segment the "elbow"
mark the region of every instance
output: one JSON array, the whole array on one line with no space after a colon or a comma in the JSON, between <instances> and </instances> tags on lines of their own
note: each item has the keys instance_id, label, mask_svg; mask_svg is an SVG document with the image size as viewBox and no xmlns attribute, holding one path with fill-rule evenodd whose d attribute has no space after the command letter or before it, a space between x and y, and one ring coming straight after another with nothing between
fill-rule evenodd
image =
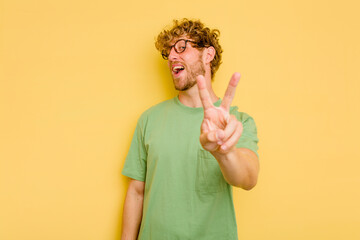
<instances>
[{"instance_id":1,"label":"elbow","mask_svg":"<svg viewBox=\"0 0 360 240\"><path fill-rule=\"evenodd\" d=\"M241 187L243 190L247 190L248 191L252 189L256 186L257 182L253 182L255 183L248 184Z\"/></svg>"},{"instance_id":2,"label":"elbow","mask_svg":"<svg viewBox=\"0 0 360 240\"><path fill-rule=\"evenodd\" d=\"M240 188L244 190L247 190L248 191L252 189L256 186L256 182L254 183L244 184L240 184L232 185L239 188Z\"/></svg>"},{"instance_id":3,"label":"elbow","mask_svg":"<svg viewBox=\"0 0 360 240\"><path fill-rule=\"evenodd\" d=\"M239 150L240 154L244 154L246 158L242 158L243 164L241 168L236 175L236 180L234 186L241 188L248 191L254 188L257 184L258 177L259 173L259 165L258 158L255 153L250 150L245 150L241 148L239 148Z\"/></svg>"},{"instance_id":4,"label":"elbow","mask_svg":"<svg viewBox=\"0 0 360 240\"><path fill-rule=\"evenodd\" d=\"M257 176L251 179L247 179L246 181L242 181L238 183L233 185L234 186L248 191L254 188L257 184Z\"/></svg>"}]
</instances>

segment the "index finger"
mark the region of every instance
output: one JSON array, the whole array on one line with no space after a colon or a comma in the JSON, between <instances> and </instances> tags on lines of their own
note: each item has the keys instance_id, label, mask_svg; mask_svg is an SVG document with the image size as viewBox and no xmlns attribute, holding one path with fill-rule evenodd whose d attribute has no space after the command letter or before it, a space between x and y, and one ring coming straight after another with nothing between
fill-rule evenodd
<instances>
[{"instance_id":1,"label":"index finger","mask_svg":"<svg viewBox=\"0 0 360 240\"><path fill-rule=\"evenodd\" d=\"M240 77L240 73L237 73L237 72L233 74L226 91L222 102L221 105L223 107L228 111L230 110L230 106L233 99L235 95L236 87L239 81Z\"/></svg>"},{"instance_id":2,"label":"index finger","mask_svg":"<svg viewBox=\"0 0 360 240\"><path fill-rule=\"evenodd\" d=\"M204 76L200 75L196 77L197 80L197 84L201 101L204 108L204 110L205 110L209 108L213 107L213 104L211 100L210 96L206 87L206 84Z\"/></svg>"}]
</instances>

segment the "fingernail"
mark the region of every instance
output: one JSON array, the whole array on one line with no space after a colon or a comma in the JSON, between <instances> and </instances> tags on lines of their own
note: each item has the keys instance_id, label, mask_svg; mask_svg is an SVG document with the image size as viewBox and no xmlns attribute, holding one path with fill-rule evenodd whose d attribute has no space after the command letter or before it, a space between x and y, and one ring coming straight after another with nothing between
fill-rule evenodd
<instances>
[{"instance_id":1,"label":"fingernail","mask_svg":"<svg viewBox=\"0 0 360 240\"><path fill-rule=\"evenodd\" d=\"M224 145L222 146L221 147L222 150L226 150L226 145Z\"/></svg>"}]
</instances>

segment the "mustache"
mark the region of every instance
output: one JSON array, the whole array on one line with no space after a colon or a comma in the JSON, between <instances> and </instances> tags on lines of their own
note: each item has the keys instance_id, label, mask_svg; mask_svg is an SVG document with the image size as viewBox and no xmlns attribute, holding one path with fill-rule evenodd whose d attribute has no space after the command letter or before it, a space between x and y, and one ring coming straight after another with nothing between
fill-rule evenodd
<instances>
[{"instance_id":1,"label":"mustache","mask_svg":"<svg viewBox=\"0 0 360 240\"><path fill-rule=\"evenodd\" d=\"M181 64L181 65L185 66L187 65L183 62L179 61L169 61L169 65L177 64Z\"/></svg>"}]
</instances>

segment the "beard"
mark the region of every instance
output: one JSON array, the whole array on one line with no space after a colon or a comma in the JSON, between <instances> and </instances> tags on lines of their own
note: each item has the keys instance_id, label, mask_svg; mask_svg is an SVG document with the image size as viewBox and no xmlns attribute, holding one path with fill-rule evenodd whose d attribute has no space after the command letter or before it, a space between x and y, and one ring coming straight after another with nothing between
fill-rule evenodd
<instances>
[{"instance_id":1,"label":"beard","mask_svg":"<svg viewBox=\"0 0 360 240\"><path fill-rule=\"evenodd\" d=\"M181 91L185 91L191 88L197 83L196 78L198 75L202 75L205 76L205 68L203 62L202 63L200 56L198 60L194 65L185 68L186 72L187 70L186 74L185 83L182 85L179 84L180 82L173 78L174 85L176 90Z\"/></svg>"}]
</instances>

